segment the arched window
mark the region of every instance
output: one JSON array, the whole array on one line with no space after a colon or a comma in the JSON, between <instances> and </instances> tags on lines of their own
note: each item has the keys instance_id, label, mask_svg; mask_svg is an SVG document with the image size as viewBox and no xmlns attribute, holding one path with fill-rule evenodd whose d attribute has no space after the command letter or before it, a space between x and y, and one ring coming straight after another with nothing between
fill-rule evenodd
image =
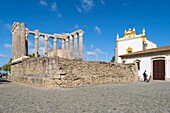
<instances>
[{"instance_id":1,"label":"arched window","mask_svg":"<svg viewBox=\"0 0 170 113\"><path fill-rule=\"evenodd\" d=\"M138 70L140 70L140 62L142 62L138 59L137 58L134 62L137 64Z\"/></svg>"}]
</instances>

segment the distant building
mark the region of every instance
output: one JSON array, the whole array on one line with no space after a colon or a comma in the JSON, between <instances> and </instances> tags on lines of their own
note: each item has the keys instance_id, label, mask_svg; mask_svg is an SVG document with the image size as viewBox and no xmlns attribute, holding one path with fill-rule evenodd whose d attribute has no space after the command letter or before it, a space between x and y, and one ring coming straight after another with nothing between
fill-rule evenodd
<instances>
[{"instance_id":1,"label":"distant building","mask_svg":"<svg viewBox=\"0 0 170 113\"><path fill-rule=\"evenodd\" d=\"M56 48L56 51L54 49L48 50L48 57L54 57L55 55L55 53L57 53L57 56L62 57L63 57L62 54L62 48Z\"/></svg>"},{"instance_id":2,"label":"distant building","mask_svg":"<svg viewBox=\"0 0 170 113\"><path fill-rule=\"evenodd\" d=\"M128 31L125 30L123 38L119 38L119 35L116 36L117 40L116 39L115 58L115 62L120 63L126 63L124 64L132 63L136 63L138 66L138 74L141 79L143 78L143 73L146 69L148 75L151 75L153 80L170 80L170 46L163 47L159 47L159 49L156 44L148 40L145 34L145 29L143 29L142 34L138 34L137 36L135 29L131 30L130 28Z\"/></svg>"}]
</instances>

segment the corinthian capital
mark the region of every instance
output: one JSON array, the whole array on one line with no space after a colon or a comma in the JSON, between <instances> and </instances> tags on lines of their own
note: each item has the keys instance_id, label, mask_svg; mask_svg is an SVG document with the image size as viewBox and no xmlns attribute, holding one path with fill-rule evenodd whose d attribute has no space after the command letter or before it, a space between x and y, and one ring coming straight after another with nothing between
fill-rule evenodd
<instances>
[{"instance_id":1,"label":"corinthian capital","mask_svg":"<svg viewBox=\"0 0 170 113\"><path fill-rule=\"evenodd\" d=\"M80 37L82 37L84 33L81 29L76 31Z\"/></svg>"},{"instance_id":2,"label":"corinthian capital","mask_svg":"<svg viewBox=\"0 0 170 113\"><path fill-rule=\"evenodd\" d=\"M57 38L53 38L53 41L56 42L57 40Z\"/></svg>"},{"instance_id":3,"label":"corinthian capital","mask_svg":"<svg viewBox=\"0 0 170 113\"><path fill-rule=\"evenodd\" d=\"M73 38L72 34L71 36L70 34L69 39L72 40Z\"/></svg>"},{"instance_id":4,"label":"corinthian capital","mask_svg":"<svg viewBox=\"0 0 170 113\"><path fill-rule=\"evenodd\" d=\"M38 38L39 36L39 30L35 30L34 32L35 38Z\"/></svg>"},{"instance_id":5,"label":"corinthian capital","mask_svg":"<svg viewBox=\"0 0 170 113\"><path fill-rule=\"evenodd\" d=\"M47 34L46 36L45 34L44 38L47 42L49 36Z\"/></svg>"},{"instance_id":6,"label":"corinthian capital","mask_svg":"<svg viewBox=\"0 0 170 113\"><path fill-rule=\"evenodd\" d=\"M78 38L78 37L77 33L73 33L75 34L72 34L74 38Z\"/></svg>"},{"instance_id":7,"label":"corinthian capital","mask_svg":"<svg viewBox=\"0 0 170 113\"><path fill-rule=\"evenodd\" d=\"M29 29L27 28L25 28L26 35L30 34L29 33Z\"/></svg>"}]
</instances>

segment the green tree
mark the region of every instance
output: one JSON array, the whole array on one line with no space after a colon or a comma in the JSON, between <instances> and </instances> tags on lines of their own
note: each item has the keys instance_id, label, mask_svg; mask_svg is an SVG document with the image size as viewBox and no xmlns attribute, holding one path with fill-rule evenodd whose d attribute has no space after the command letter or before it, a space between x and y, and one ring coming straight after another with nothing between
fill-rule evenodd
<instances>
[{"instance_id":1,"label":"green tree","mask_svg":"<svg viewBox=\"0 0 170 113\"><path fill-rule=\"evenodd\" d=\"M9 61L7 65L6 63L5 65L1 67L1 70L3 70L7 72L10 72L11 70L11 63L12 59L11 57Z\"/></svg>"},{"instance_id":2,"label":"green tree","mask_svg":"<svg viewBox=\"0 0 170 113\"><path fill-rule=\"evenodd\" d=\"M113 56L111 62L115 62L115 56Z\"/></svg>"},{"instance_id":3,"label":"green tree","mask_svg":"<svg viewBox=\"0 0 170 113\"><path fill-rule=\"evenodd\" d=\"M115 62L115 56L113 56L111 60L111 62Z\"/></svg>"},{"instance_id":4,"label":"green tree","mask_svg":"<svg viewBox=\"0 0 170 113\"><path fill-rule=\"evenodd\" d=\"M10 65L11 64L6 64L2 67L4 71L9 72L11 70Z\"/></svg>"}]
</instances>

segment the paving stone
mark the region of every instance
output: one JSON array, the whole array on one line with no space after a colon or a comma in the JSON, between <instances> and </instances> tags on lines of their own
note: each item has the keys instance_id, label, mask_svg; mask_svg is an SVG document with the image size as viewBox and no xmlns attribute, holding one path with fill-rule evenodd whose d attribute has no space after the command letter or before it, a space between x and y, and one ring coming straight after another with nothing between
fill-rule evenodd
<instances>
[{"instance_id":1,"label":"paving stone","mask_svg":"<svg viewBox=\"0 0 170 113\"><path fill-rule=\"evenodd\" d=\"M23 113L21 112L28 113L26 112L37 113L47 112L62 113L169 113L170 109L170 82L164 82L154 81L149 83L141 82L136 82L124 84L115 84L111 85L107 84L101 85L89 86L69 88L46 88L39 88L27 85L12 82L4 83L0 83L0 95L1 93L0 102L0 112Z\"/></svg>"}]
</instances>

